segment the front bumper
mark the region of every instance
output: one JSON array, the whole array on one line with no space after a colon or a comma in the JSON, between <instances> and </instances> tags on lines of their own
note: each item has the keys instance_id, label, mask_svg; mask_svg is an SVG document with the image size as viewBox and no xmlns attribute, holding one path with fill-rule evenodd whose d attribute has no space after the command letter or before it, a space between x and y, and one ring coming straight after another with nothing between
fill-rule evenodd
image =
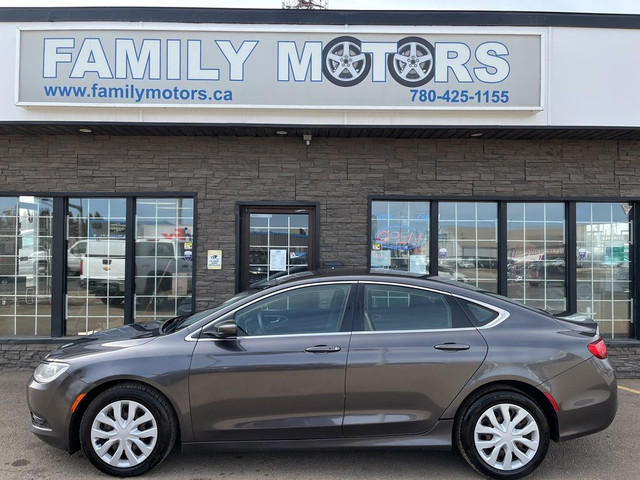
<instances>
[{"instance_id":1,"label":"front bumper","mask_svg":"<svg viewBox=\"0 0 640 480\"><path fill-rule=\"evenodd\" d=\"M72 417L71 407L78 396L87 390L87 384L64 372L60 377L49 383L43 384L36 382L31 376L27 388L27 400L31 418L31 431L42 440L56 447L72 453L76 449L71 446L70 437L70 428Z\"/></svg>"},{"instance_id":2,"label":"front bumper","mask_svg":"<svg viewBox=\"0 0 640 480\"><path fill-rule=\"evenodd\" d=\"M608 427L614 419L617 411L617 383L613 369L608 360L601 360L594 357L546 382L541 386L550 392L558 404L559 410L557 414L558 424L558 440L563 441L601 431Z\"/></svg>"}]
</instances>

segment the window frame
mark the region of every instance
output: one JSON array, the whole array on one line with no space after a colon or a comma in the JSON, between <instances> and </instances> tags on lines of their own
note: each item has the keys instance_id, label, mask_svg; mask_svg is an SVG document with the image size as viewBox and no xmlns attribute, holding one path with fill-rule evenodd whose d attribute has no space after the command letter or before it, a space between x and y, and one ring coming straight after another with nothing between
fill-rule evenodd
<instances>
[{"instance_id":1,"label":"window frame","mask_svg":"<svg viewBox=\"0 0 640 480\"><path fill-rule=\"evenodd\" d=\"M429 262L430 266L428 275L437 276L438 253L438 214L440 202L496 202L498 206L498 287L497 294L507 296L508 285L507 278L507 259L508 255L507 244L507 204L512 203L563 203L565 211L565 258L566 310L557 314L568 315L577 313L578 306L576 269L577 257L576 234L576 204L581 203L626 203L632 208L629 217L632 240L640 237L640 200L636 198L584 197L556 197L540 198L524 197L474 196L466 197L446 195L368 195L367 239L367 266L371 269L370 253L372 249L372 226L373 202L387 202L391 201L410 202L430 202L431 217ZM629 274L632 296L632 300L640 299L640 262L633 261L640 256L640 242L632 242L629 253L631 269ZM640 309L636 306L638 302L633 301L633 309L630 316L630 333L628 338L614 338L619 342L640 339L640 329L637 325L640 320Z\"/></svg>"},{"instance_id":2,"label":"window frame","mask_svg":"<svg viewBox=\"0 0 640 480\"><path fill-rule=\"evenodd\" d=\"M359 281L356 312L353 324L353 333L375 334L404 333L418 332L425 333L429 332L458 331L463 331L467 329L475 329L467 315L455 300L455 296L452 293L418 285L402 284L394 282L370 280ZM365 327L365 290L368 285L373 285L420 290L440 295L446 303L451 313L451 318L452 326L448 328L432 329L431 328L410 330L406 329L392 330L367 330ZM466 325L454 326L456 322L465 322Z\"/></svg>"},{"instance_id":3,"label":"window frame","mask_svg":"<svg viewBox=\"0 0 640 480\"><path fill-rule=\"evenodd\" d=\"M308 287L338 285L348 285L349 288L346 299L346 303L343 314L342 323L340 329L336 331L321 333L301 333L268 335L236 336L231 338L240 340L268 338L311 336L320 336L344 334L352 331L354 319L354 307L356 300L358 282L354 280L343 280L339 281L332 281L308 283L300 285L287 286L267 294L259 294L251 298L247 301L227 312L213 319L186 337L187 340L194 341L218 341L214 339L203 338L201 333L215 328L219 323L231 320L235 321L237 313L258 303L266 300L274 296Z\"/></svg>"},{"instance_id":4,"label":"window frame","mask_svg":"<svg viewBox=\"0 0 640 480\"><path fill-rule=\"evenodd\" d=\"M238 335L237 338L274 337L290 336L313 335L325 335L343 332L347 318L347 314L353 285L348 282L332 282L298 286L299 287L277 292L273 295L266 296L259 299L234 311L232 318L238 326L238 316L245 314L249 314L261 309L266 312L275 312L271 315L276 315L282 312L292 312L298 309L278 310L271 310L263 308L275 302L288 301L291 296L304 295L309 297L315 293L308 290L315 289L329 289L333 287L346 286L344 293L343 305L338 323L339 328L335 330L304 332L274 333L265 333L254 335ZM327 310L327 315L330 315L331 304ZM238 331L244 331L239 325ZM333 302L333 296L337 291L332 294L331 302Z\"/></svg>"},{"instance_id":5,"label":"window frame","mask_svg":"<svg viewBox=\"0 0 640 480\"><path fill-rule=\"evenodd\" d=\"M67 244L67 217L70 199L79 198L124 198L126 202L126 219L127 257L125 267L125 292L124 325L134 323L134 308L133 275L135 267L135 234L136 200L141 199L161 199L180 198L193 200L193 238L198 239L197 221L198 217L198 196L196 191L186 192L75 192L31 192L0 192L2 197L19 197L23 195L52 199L51 242L51 334L47 336L31 336L27 337L40 339L65 337L66 333L66 313L65 308L67 289L67 259L71 245ZM192 271L191 309L195 312L196 290L196 267ZM197 249L193 248L193 266L197 261Z\"/></svg>"}]
</instances>

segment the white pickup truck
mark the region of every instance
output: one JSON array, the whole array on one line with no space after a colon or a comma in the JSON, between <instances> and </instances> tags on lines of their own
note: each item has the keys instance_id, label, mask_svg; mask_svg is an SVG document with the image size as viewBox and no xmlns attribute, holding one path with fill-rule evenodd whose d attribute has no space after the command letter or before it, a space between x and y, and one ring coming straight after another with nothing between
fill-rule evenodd
<instances>
[{"instance_id":1,"label":"white pickup truck","mask_svg":"<svg viewBox=\"0 0 640 480\"><path fill-rule=\"evenodd\" d=\"M137 295L156 295L160 294L185 295L190 291L192 261L185 260L184 241L176 240L147 240L141 239L136 241L135 274L135 291ZM78 242L86 242L86 251L80 258L80 282L105 303L117 305L124 301L125 281L125 240L121 238L84 239ZM80 250L85 250L81 245Z\"/></svg>"}]
</instances>

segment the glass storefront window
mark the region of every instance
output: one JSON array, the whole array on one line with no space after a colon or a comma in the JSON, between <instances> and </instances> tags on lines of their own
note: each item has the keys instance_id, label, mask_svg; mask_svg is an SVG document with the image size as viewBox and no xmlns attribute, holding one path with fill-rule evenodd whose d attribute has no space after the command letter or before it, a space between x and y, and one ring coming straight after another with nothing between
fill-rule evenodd
<instances>
[{"instance_id":1,"label":"glass storefront window","mask_svg":"<svg viewBox=\"0 0 640 480\"><path fill-rule=\"evenodd\" d=\"M0 197L0 336L33 335L51 335L51 260L53 203L51 198L42 198L25 195L13 197Z\"/></svg>"},{"instance_id":2,"label":"glass storefront window","mask_svg":"<svg viewBox=\"0 0 640 480\"><path fill-rule=\"evenodd\" d=\"M67 266L66 331L67 335L86 335L113 327L123 325L124 320L125 247L126 211L126 198L71 198L68 203L67 220Z\"/></svg>"},{"instance_id":3,"label":"glass storefront window","mask_svg":"<svg viewBox=\"0 0 640 480\"><path fill-rule=\"evenodd\" d=\"M497 203L493 202L440 202L439 207L438 236L438 247L439 257L438 268L440 277L469 283L492 292L497 292L497 238L498 234Z\"/></svg>"},{"instance_id":4,"label":"glass storefront window","mask_svg":"<svg viewBox=\"0 0 640 480\"><path fill-rule=\"evenodd\" d=\"M601 332L606 338L629 338L631 331L632 299L630 277L630 206L626 203L578 203L576 207L577 223L577 240L576 244L577 260L577 282L578 312L587 314L595 319L599 324Z\"/></svg>"},{"instance_id":5,"label":"glass storefront window","mask_svg":"<svg viewBox=\"0 0 640 480\"><path fill-rule=\"evenodd\" d=\"M136 200L135 283L135 321L143 321L174 316L191 312L193 253L195 249L193 234L194 220L194 203L192 198L142 199Z\"/></svg>"},{"instance_id":6,"label":"glass storefront window","mask_svg":"<svg viewBox=\"0 0 640 480\"><path fill-rule=\"evenodd\" d=\"M508 253L507 266L508 296L525 304L552 312L563 312L567 310L566 296L565 203L555 203L527 202L529 203L507 203L507 247Z\"/></svg>"},{"instance_id":7,"label":"glass storefront window","mask_svg":"<svg viewBox=\"0 0 640 480\"><path fill-rule=\"evenodd\" d=\"M260 281L287 274L305 271L309 268L310 222L310 213L291 213L287 212L279 213L256 213L250 212L249 217L248 285L250 286Z\"/></svg>"},{"instance_id":8,"label":"glass storefront window","mask_svg":"<svg viewBox=\"0 0 640 480\"><path fill-rule=\"evenodd\" d=\"M383 268L427 274L429 267L429 242L430 220L430 202L416 201L373 201L372 206L371 229L371 268Z\"/></svg>"}]
</instances>

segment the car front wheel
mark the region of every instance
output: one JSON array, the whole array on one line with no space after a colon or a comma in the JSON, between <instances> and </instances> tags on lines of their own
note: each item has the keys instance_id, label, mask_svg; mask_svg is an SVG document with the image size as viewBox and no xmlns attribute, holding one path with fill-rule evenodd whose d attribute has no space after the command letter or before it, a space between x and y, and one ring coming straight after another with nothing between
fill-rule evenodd
<instances>
[{"instance_id":1,"label":"car front wheel","mask_svg":"<svg viewBox=\"0 0 640 480\"><path fill-rule=\"evenodd\" d=\"M500 390L487 393L475 399L463 409L456 423L455 433L457 447L465 459L474 469L491 478L516 479L530 474L543 460L549 445L549 427L545 415L535 402L521 392L506 390Z\"/></svg>"},{"instance_id":2,"label":"car front wheel","mask_svg":"<svg viewBox=\"0 0 640 480\"><path fill-rule=\"evenodd\" d=\"M168 401L155 391L143 385L135 384L121 384L110 388L100 394L91 402L83 416L80 426L80 437L83 451L92 464L105 473L116 476L125 477L139 475L148 471L160 463L172 449L177 435L176 421Z\"/></svg>"}]
</instances>

